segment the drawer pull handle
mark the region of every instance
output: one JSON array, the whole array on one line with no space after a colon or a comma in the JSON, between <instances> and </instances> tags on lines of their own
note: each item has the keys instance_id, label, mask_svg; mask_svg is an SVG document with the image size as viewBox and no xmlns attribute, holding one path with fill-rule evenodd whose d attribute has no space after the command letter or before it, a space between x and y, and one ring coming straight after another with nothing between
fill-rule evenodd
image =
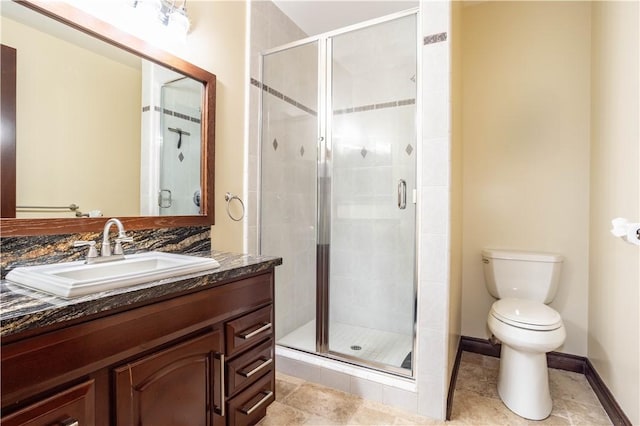
<instances>
[{"instance_id":1,"label":"drawer pull handle","mask_svg":"<svg viewBox=\"0 0 640 426\"><path fill-rule=\"evenodd\" d=\"M253 369L247 372L243 371L240 371L237 373L246 378L250 377L256 373L260 371L271 364L272 364L273 360L274 359L270 358L268 359L263 359L263 361L260 365Z\"/></svg>"},{"instance_id":2,"label":"drawer pull handle","mask_svg":"<svg viewBox=\"0 0 640 426\"><path fill-rule=\"evenodd\" d=\"M270 399L274 392L270 391L261 391L263 392L259 392L265 396L261 399L249 409L241 408L240 411L242 414L249 415Z\"/></svg>"},{"instance_id":3,"label":"drawer pull handle","mask_svg":"<svg viewBox=\"0 0 640 426\"><path fill-rule=\"evenodd\" d=\"M75 419L71 418L70 418L63 420L60 424L60 426L79 426L79 421Z\"/></svg>"},{"instance_id":4,"label":"drawer pull handle","mask_svg":"<svg viewBox=\"0 0 640 426\"><path fill-rule=\"evenodd\" d=\"M272 325L269 321L269 323L265 323L261 326L255 330L250 332L245 332L240 334L239 337L246 340L251 338L259 334L260 333L269 329L273 326Z\"/></svg>"}]
</instances>

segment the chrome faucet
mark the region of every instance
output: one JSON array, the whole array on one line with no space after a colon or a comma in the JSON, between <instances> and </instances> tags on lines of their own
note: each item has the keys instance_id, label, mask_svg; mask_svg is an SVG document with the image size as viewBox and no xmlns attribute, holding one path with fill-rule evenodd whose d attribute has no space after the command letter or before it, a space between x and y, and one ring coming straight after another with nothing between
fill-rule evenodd
<instances>
[{"instance_id":1,"label":"chrome faucet","mask_svg":"<svg viewBox=\"0 0 640 426\"><path fill-rule=\"evenodd\" d=\"M103 240L101 246L101 257L107 257L115 255L123 256L122 242L132 242L133 238L126 235L123 224L120 220L115 218L111 218L105 223L103 231ZM109 241L109 233L110 229L113 224L117 225L118 231L118 236L115 241L116 241L115 247L112 255L111 245Z\"/></svg>"},{"instance_id":2,"label":"chrome faucet","mask_svg":"<svg viewBox=\"0 0 640 426\"><path fill-rule=\"evenodd\" d=\"M105 223L103 231L103 240L101 246L101 256L98 256L94 241L74 241L74 247L90 246L85 263L88 264L98 263L114 261L124 259L124 254L122 246L122 242L132 242L133 238L126 235L123 224L119 219L111 218ZM109 240L109 232L112 225L116 224L118 231L118 235L115 241L116 243L112 253L110 241Z\"/></svg>"}]
</instances>

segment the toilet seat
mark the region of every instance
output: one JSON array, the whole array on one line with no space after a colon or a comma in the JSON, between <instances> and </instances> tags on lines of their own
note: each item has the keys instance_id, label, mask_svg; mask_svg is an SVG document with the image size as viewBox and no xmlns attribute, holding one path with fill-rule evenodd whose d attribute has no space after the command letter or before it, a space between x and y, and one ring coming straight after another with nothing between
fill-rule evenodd
<instances>
[{"instance_id":1,"label":"toilet seat","mask_svg":"<svg viewBox=\"0 0 640 426\"><path fill-rule=\"evenodd\" d=\"M542 331L548 331L555 330L563 326L562 319L558 312L543 303L531 300L511 298L497 300L492 306L490 314L498 320L504 323L512 326L529 330Z\"/></svg>"}]
</instances>

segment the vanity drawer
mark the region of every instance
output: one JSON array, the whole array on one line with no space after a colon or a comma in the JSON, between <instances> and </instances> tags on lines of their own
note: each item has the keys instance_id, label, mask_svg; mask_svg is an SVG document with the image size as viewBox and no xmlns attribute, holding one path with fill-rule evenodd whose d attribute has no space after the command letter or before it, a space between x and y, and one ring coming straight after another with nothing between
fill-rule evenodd
<instances>
[{"instance_id":1,"label":"vanity drawer","mask_svg":"<svg viewBox=\"0 0 640 426\"><path fill-rule=\"evenodd\" d=\"M273 305L265 307L236 319L225 323L226 347L226 355L230 357L250 347L266 338L273 338Z\"/></svg>"},{"instance_id":2,"label":"vanity drawer","mask_svg":"<svg viewBox=\"0 0 640 426\"><path fill-rule=\"evenodd\" d=\"M1 422L3 426L72 425L95 425L95 383L93 379L64 390L9 415L2 417Z\"/></svg>"},{"instance_id":3,"label":"vanity drawer","mask_svg":"<svg viewBox=\"0 0 640 426\"><path fill-rule=\"evenodd\" d=\"M228 425L252 425L258 422L261 418L265 416L267 406L275 400L275 387L274 372L270 372L237 396L233 398L227 403Z\"/></svg>"},{"instance_id":4,"label":"vanity drawer","mask_svg":"<svg viewBox=\"0 0 640 426\"><path fill-rule=\"evenodd\" d=\"M238 390L255 381L266 373L274 370L274 351L273 340L269 339L258 346L227 363L227 395L232 395Z\"/></svg>"}]
</instances>

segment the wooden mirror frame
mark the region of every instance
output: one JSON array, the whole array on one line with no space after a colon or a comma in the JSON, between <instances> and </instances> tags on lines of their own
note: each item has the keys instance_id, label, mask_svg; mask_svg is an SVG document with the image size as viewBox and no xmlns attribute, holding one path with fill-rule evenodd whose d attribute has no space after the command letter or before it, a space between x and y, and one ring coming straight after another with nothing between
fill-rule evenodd
<instances>
[{"instance_id":1,"label":"wooden mirror frame","mask_svg":"<svg viewBox=\"0 0 640 426\"><path fill-rule=\"evenodd\" d=\"M13 0L17 3L56 20L62 23L143 58L188 76L204 84L204 103L202 121L202 148L201 152L202 208L203 214L190 216L151 216L119 217L127 230L214 225L214 162L215 128L216 76L209 72L155 47L148 43L122 31L107 23L66 3L35 0ZM83 232L101 231L107 217L95 218L29 219L0 218L0 237L15 236L50 235ZM2 192L1 197L5 200L13 200L15 206L15 179L16 171L15 162L16 136L14 131L3 133L1 144L0 166L2 170ZM5 119L11 120L2 111L2 128L15 130L15 112L13 116L14 123L6 123Z\"/></svg>"}]
</instances>

